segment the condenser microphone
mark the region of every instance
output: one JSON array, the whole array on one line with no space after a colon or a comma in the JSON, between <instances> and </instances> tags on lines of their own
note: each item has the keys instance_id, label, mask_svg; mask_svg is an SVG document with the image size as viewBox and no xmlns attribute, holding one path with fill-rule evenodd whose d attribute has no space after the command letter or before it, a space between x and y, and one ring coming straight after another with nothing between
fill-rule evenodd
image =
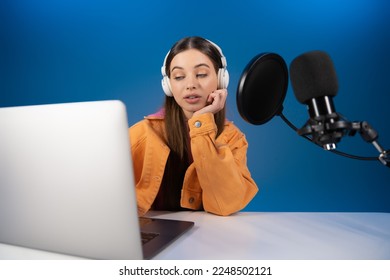
<instances>
[{"instance_id":1,"label":"condenser microphone","mask_svg":"<svg viewBox=\"0 0 390 280\"><path fill-rule=\"evenodd\" d=\"M327 150L334 150L337 144L350 128L351 123L346 121L336 112L333 100L337 93L338 89L338 83L336 74L333 63L329 55L322 51L312 51L303 54L295 58L290 65L290 77L294 93L297 100L301 103L306 105L310 118L302 128L298 130L298 135L310 135L312 141L321 146Z\"/></svg>"}]
</instances>

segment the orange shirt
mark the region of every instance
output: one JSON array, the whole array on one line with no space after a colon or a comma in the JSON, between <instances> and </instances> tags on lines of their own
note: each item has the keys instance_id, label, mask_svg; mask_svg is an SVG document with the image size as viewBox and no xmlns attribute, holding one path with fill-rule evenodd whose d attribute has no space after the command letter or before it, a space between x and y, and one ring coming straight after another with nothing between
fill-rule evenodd
<instances>
[{"instance_id":1,"label":"orange shirt","mask_svg":"<svg viewBox=\"0 0 390 280\"><path fill-rule=\"evenodd\" d=\"M232 122L226 122L224 130L216 140L217 129L213 114L207 113L190 118L188 122L190 134L193 162L187 169L183 183L180 203L182 207L198 211L202 206L205 211L219 215L226 216L241 210L251 201L258 191L258 187L252 178L247 166L247 159L246 155L248 146L245 136ZM163 137L165 129L163 115L151 115L129 128L129 132L136 187L138 209L139 215L144 215L151 207L158 193L170 150Z\"/></svg>"}]
</instances>

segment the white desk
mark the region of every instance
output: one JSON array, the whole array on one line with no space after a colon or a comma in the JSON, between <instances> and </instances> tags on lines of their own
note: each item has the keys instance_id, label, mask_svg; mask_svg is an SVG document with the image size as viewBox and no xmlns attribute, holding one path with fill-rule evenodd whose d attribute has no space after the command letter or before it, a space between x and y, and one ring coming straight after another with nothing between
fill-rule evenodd
<instances>
[{"instance_id":1,"label":"white desk","mask_svg":"<svg viewBox=\"0 0 390 280\"><path fill-rule=\"evenodd\" d=\"M333 260L348 259L355 260L359 259L374 260L385 259L390 261L390 213L311 213L243 212L227 217L222 217L202 212L195 212L188 211L175 213L157 212L150 212L148 216L158 218L180 219L194 221L195 226L154 258L156 259L265 259L271 260L288 259L326 259ZM3 244L0 244L0 259L76 259L71 256L56 254Z\"/></svg>"}]
</instances>

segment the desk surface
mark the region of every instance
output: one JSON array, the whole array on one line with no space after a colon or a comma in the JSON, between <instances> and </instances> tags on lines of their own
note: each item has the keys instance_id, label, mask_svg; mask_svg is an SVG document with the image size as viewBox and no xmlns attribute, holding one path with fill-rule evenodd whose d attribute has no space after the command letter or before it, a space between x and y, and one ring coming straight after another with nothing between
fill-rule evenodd
<instances>
[{"instance_id":1,"label":"desk surface","mask_svg":"<svg viewBox=\"0 0 390 280\"><path fill-rule=\"evenodd\" d=\"M329 259L333 260L346 259L374 259L390 259L390 213L322 213L268 212L242 212L226 217L222 217L202 212L185 211L173 213L165 212L149 212L148 217L189 220L195 222L195 226L156 256L155 259L267 259L271 260L286 259ZM2 244L0 244L0 259L75 259L74 257Z\"/></svg>"}]
</instances>

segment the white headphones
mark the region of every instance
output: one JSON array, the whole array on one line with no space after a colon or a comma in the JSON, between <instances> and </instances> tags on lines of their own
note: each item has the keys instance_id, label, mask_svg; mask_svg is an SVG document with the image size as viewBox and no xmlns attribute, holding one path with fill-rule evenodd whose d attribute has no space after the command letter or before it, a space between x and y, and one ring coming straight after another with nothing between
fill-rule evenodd
<instances>
[{"instance_id":1,"label":"white headphones","mask_svg":"<svg viewBox=\"0 0 390 280\"><path fill-rule=\"evenodd\" d=\"M229 81L229 74L227 70L227 62L225 57L222 52L221 48L210 40L206 40L209 42L217 49L221 57L222 67L223 68L219 68L218 73L218 89L225 89L228 87ZM163 77L161 82L164 93L168 96L173 96L171 89L170 80L166 73L165 69L166 67L166 61L170 51L166 54L166 55L164 59L163 65L161 68L161 72Z\"/></svg>"}]
</instances>

